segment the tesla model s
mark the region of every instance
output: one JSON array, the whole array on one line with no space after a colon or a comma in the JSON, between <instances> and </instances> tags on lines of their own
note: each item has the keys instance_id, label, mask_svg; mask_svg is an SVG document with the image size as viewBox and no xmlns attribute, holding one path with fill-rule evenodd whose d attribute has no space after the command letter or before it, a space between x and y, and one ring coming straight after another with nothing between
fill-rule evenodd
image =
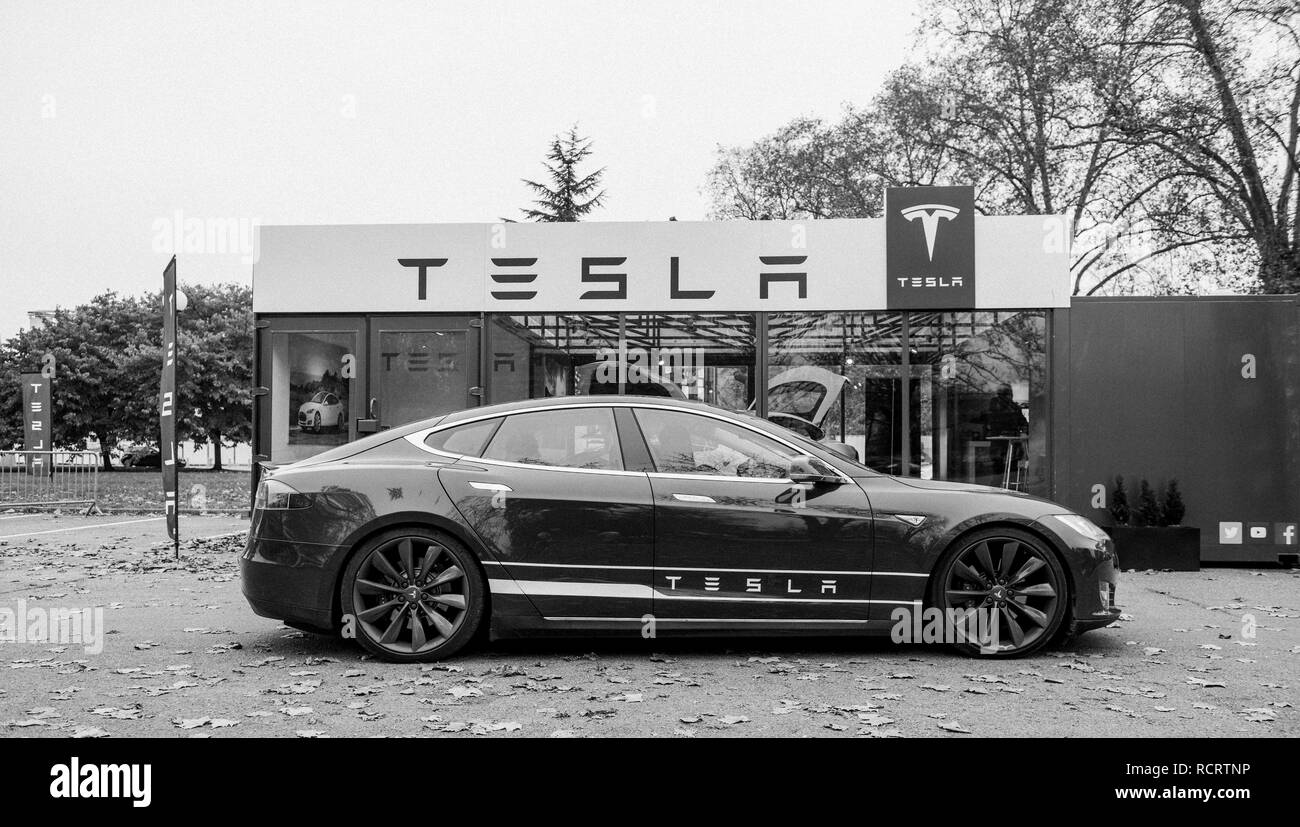
<instances>
[{"instance_id":1,"label":"tesla model s","mask_svg":"<svg viewBox=\"0 0 1300 827\"><path fill-rule=\"evenodd\" d=\"M682 399L596 395L532 400L477 408L394 428L265 473L257 488L248 543L241 557L243 591L255 612L297 627L355 638L368 651L399 662L450 657L481 633L492 639L538 635L761 635L896 634L900 627L919 628L920 615L959 621L941 640L977 657L1016 657L1116 620L1117 560L1109 537L1090 521L1051 501L990 487L887 476L772 422ZM977 614L981 624L961 624Z\"/></svg>"}]
</instances>

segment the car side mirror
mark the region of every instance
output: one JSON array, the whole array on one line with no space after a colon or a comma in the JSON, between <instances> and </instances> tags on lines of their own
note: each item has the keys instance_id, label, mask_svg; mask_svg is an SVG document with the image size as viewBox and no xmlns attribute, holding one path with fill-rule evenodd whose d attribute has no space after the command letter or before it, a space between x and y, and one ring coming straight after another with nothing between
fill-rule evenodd
<instances>
[{"instance_id":1,"label":"car side mirror","mask_svg":"<svg viewBox=\"0 0 1300 827\"><path fill-rule=\"evenodd\" d=\"M789 476L792 482L830 485L838 485L843 483L844 479L825 463L816 458L805 454L792 458Z\"/></svg>"}]
</instances>

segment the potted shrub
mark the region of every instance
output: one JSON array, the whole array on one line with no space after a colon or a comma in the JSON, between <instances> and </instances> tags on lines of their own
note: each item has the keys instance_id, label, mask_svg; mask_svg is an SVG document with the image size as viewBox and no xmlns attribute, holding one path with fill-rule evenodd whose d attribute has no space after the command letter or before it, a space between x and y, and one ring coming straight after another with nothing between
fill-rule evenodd
<instances>
[{"instance_id":1,"label":"potted shrub","mask_svg":"<svg viewBox=\"0 0 1300 827\"><path fill-rule=\"evenodd\" d=\"M1200 529L1181 525L1185 512L1181 493L1176 479L1170 479L1159 497L1147 479L1140 479L1137 508L1130 509L1122 476L1116 476L1110 511L1116 524L1106 529L1114 541L1121 569L1198 571L1200 567Z\"/></svg>"}]
</instances>

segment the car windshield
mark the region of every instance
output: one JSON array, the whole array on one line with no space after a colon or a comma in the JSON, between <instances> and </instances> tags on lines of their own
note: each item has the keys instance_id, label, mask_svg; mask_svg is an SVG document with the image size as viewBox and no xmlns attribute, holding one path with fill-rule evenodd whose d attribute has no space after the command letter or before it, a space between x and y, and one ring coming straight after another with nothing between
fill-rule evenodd
<instances>
[{"instance_id":1,"label":"car windshield","mask_svg":"<svg viewBox=\"0 0 1300 827\"><path fill-rule=\"evenodd\" d=\"M322 391L317 393L309 400L313 403L325 403L328 395L326 392Z\"/></svg>"}]
</instances>

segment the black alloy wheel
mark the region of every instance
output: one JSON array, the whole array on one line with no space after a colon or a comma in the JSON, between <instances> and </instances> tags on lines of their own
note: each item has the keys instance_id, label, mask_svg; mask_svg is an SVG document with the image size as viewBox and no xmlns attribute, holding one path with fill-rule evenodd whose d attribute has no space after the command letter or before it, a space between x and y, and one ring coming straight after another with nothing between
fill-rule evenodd
<instances>
[{"instance_id":1,"label":"black alloy wheel","mask_svg":"<svg viewBox=\"0 0 1300 827\"><path fill-rule=\"evenodd\" d=\"M463 545L444 534L415 527L388 532L367 543L355 554L345 570L341 588L345 635L349 627L364 648L386 659L406 662L435 660L451 656L471 641L480 624L485 610L487 585L477 562Z\"/></svg>"},{"instance_id":2,"label":"black alloy wheel","mask_svg":"<svg viewBox=\"0 0 1300 827\"><path fill-rule=\"evenodd\" d=\"M1042 648L1056 637L1068 613L1069 599L1068 581L1056 554L1034 535L1012 529L990 529L965 538L957 548L944 557L936 583L937 591L931 604L943 609L946 617L958 617L956 640L948 640L964 653L999 658L1024 656Z\"/></svg>"}]
</instances>

